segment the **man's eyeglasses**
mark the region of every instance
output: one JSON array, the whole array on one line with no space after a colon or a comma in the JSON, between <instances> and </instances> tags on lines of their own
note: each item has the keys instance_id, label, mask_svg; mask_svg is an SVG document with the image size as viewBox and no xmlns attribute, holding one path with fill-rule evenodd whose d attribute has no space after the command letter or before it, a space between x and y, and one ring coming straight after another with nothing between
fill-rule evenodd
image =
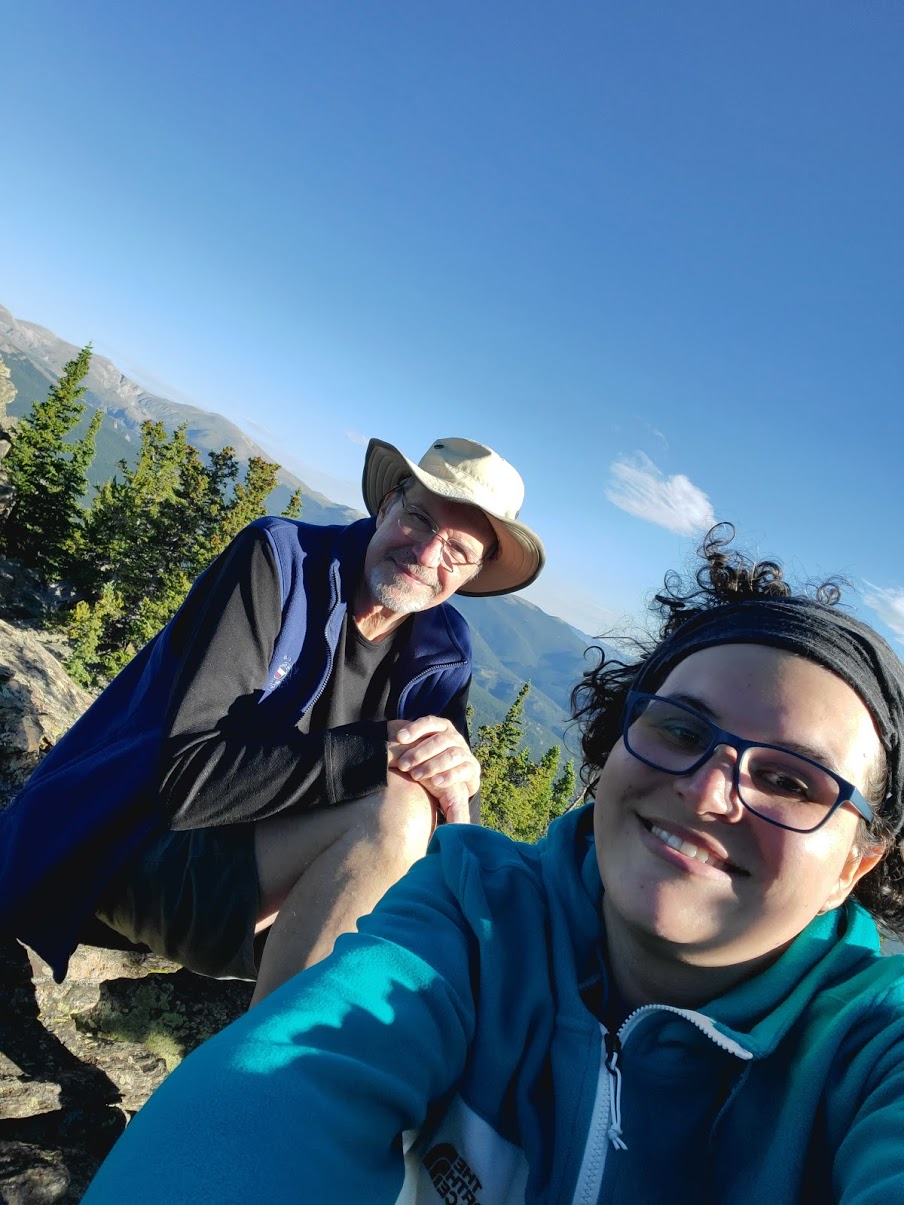
<instances>
[{"instance_id":1,"label":"man's eyeglasses","mask_svg":"<svg viewBox=\"0 0 904 1205\"><path fill-rule=\"evenodd\" d=\"M692 774L708 760L720 745L734 749L733 787L744 808L768 822L792 831L810 832L820 828L843 803L850 802L867 822L873 819L873 809L853 785L816 761L781 747L754 743L717 727L706 716L681 703L655 695L633 691L628 694L622 733L625 746L634 757L657 770L674 775Z\"/></svg>"},{"instance_id":2,"label":"man's eyeglasses","mask_svg":"<svg viewBox=\"0 0 904 1205\"><path fill-rule=\"evenodd\" d=\"M408 503L402 492L402 507L397 516L397 522L402 535L416 543L424 544L438 538L442 545L441 562L447 569L459 569L465 567L478 567L484 555L467 548L459 542L440 535L437 525L426 513L416 506Z\"/></svg>"}]
</instances>

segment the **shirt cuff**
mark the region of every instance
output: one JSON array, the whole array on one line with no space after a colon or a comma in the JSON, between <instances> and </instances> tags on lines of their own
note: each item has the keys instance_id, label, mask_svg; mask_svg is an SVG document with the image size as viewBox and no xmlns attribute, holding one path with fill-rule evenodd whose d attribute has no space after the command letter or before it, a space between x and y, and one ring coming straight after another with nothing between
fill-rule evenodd
<instances>
[{"instance_id":1,"label":"shirt cuff","mask_svg":"<svg viewBox=\"0 0 904 1205\"><path fill-rule=\"evenodd\" d=\"M387 725L385 721L361 721L328 730L325 735L326 798L329 806L357 799L387 786Z\"/></svg>"}]
</instances>

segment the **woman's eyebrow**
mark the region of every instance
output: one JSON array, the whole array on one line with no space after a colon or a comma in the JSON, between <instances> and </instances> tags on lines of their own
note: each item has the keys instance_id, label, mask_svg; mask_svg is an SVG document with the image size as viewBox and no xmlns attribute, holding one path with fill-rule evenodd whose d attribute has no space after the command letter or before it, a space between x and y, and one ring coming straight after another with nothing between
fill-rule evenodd
<instances>
[{"instance_id":1,"label":"woman's eyebrow","mask_svg":"<svg viewBox=\"0 0 904 1205\"><path fill-rule=\"evenodd\" d=\"M714 711L700 698L694 695L684 692L678 692L667 695L660 696L668 700L685 705L700 713L713 722L717 724L717 717Z\"/></svg>"}]
</instances>

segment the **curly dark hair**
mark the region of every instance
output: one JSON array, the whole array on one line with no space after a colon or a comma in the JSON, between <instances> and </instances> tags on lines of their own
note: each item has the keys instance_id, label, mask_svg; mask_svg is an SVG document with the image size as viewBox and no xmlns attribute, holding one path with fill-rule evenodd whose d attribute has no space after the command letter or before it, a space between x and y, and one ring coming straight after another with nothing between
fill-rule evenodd
<instances>
[{"instance_id":1,"label":"curly dark hair","mask_svg":"<svg viewBox=\"0 0 904 1205\"><path fill-rule=\"evenodd\" d=\"M785 578L781 564L773 560L755 561L731 546L736 532L730 523L720 523L709 531L697 553L703 561L690 581L674 570L666 575L663 589L655 595L649 608L659 619L658 638L628 640L627 648L636 655L620 661L596 646L597 664L585 673L571 694L572 715L581 726L582 778L588 792L594 787L600 770L620 738L624 709L629 689L647 659L662 642L695 616L727 604L781 598L807 598L831 607L842 606L842 588L849 583L838 577L796 592ZM861 819L857 839L861 848L884 851L881 862L856 885L853 894L887 932L904 936L904 836L896 837L881 807L888 791L888 766L883 750L862 792L876 813L871 823Z\"/></svg>"}]
</instances>

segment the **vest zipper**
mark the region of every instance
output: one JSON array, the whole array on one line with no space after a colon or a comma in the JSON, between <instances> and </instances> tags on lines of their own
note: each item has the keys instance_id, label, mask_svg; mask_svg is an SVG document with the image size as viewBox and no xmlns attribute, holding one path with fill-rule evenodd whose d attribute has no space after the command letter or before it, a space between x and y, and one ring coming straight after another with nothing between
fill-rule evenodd
<instances>
[{"instance_id":1,"label":"vest zipper","mask_svg":"<svg viewBox=\"0 0 904 1205\"><path fill-rule=\"evenodd\" d=\"M413 687L423 680L441 671L453 668L466 667L468 662L464 659L445 663L432 665L416 674L404 687L399 693L398 708L398 718L414 718L412 717L405 717L403 713L405 700Z\"/></svg>"},{"instance_id":2,"label":"vest zipper","mask_svg":"<svg viewBox=\"0 0 904 1205\"><path fill-rule=\"evenodd\" d=\"M299 719L305 715L311 710L322 695L329 680L332 668L334 654L329 639L328 634L330 623L340 603L340 594L339 571L334 565L332 570L333 602L324 625L323 634L327 652L327 659L326 670L314 695L300 712Z\"/></svg>"}]
</instances>

